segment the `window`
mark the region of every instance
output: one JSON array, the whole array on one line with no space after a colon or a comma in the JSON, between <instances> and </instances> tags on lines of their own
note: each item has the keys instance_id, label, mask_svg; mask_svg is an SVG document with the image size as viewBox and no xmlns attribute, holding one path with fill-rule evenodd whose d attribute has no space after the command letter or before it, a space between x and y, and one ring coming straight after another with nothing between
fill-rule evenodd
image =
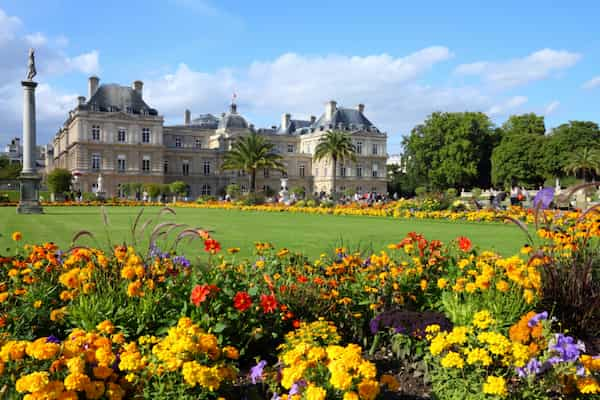
<instances>
[{"instance_id":1,"label":"window","mask_svg":"<svg viewBox=\"0 0 600 400\"><path fill-rule=\"evenodd\" d=\"M118 142L124 143L125 141L126 143L126 130L123 128L119 128L118 131Z\"/></svg>"},{"instance_id":2,"label":"window","mask_svg":"<svg viewBox=\"0 0 600 400\"><path fill-rule=\"evenodd\" d=\"M168 160L164 160L163 163L163 171L165 174L168 173Z\"/></svg>"},{"instance_id":3,"label":"window","mask_svg":"<svg viewBox=\"0 0 600 400\"><path fill-rule=\"evenodd\" d=\"M356 144L356 153L358 154L362 154L362 141L358 141Z\"/></svg>"},{"instance_id":4,"label":"window","mask_svg":"<svg viewBox=\"0 0 600 400\"><path fill-rule=\"evenodd\" d=\"M377 155L378 153L378 145L374 143L372 145L372 153L373 155Z\"/></svg>"},{"instance_id":5,"label":"window","mask_svg":"<svg viewBox=\"0 0 600 400\"><path fill-rule=\"evenodd\" d=\"M203 184L201 188L201 194L204 195L211 195L211 189L210 185L206 184Z\"/></svg>"},{"instance_id":6,"label":"window","mask_svg":"<svg viewBox=\"0 0 600 400\"><path fill-rule=\"evenodd\" d=\"M356 166L356 176L358 177L362 177L362 164L361 166L360 164Z\"/></svg>"},{"instance_id":7,"label":"window","mask_svg":"<svg viewBox=\"0 0 600 400\"><path fill-rule=\"evenodd\" d=\"M142 171L145 172L150 172L151 164L150 160L150 156L143 156L142 165Z\"/></svg>"},{"instance_id":8,"label":"window","mask_svg":"<svg viewBox=\"0 0 600 400\"><path fill-rule=\"evenodd\" d=\"M341 177L345 177L346 175L346 168L343 164L341 167L340 165L340 175Z\"/></svg>"},{"instance_id":9,"label":"window","mask_svg":"<svg viewBox=\"0 0 600 400\"><path fill-rule=\"evenodd\" d=\"M197 137L195 139L195 146L196 148L200 148L202 147L202 143L201 138Z\"/></svg>"},{"instance_id":10,"label":"window","mask_svg":"<svg viewBox=\"0 0 600 400\"><path fill-rule=\"evenodd\" d=\"M305 175L305 167L304 165L300 165L299 168L299 175L300 177L304 177Z\"/></svg>"},{"instance_id":11,"label":"window","mask_svg":"<svg viewBox=\"0 0 600 400\"><path fill-rule=\"evenodd\" d=\"M242 184L241 187L241 192L244 193L248 192L247 186L244 184Z\"/></svg>"},{"instance_id":12,"label":"window","mask_svg":"<svg viewBox=\"0 0 600 400\"><path fill-rule=\"evenodd\" d=\"M124 172L126 169L126 159L124 155L119 155L117 161L117 168L119 172Z\"/></svg>"},{"instance_id":13,"label":"window","mask_svg":"<svg viewBox=\"0 0 600 400\"><path fill-rule=\"evenodd\" d=\"M293 153L294 151L294 144L287 144L287 152L289 153Z\"/></svg>"},{"instance_id":14,"label":"window","mask_svg":"<svg viewBox=\"0 0 600 400\"><path fill-rule=\"evenodd\" d=\"M263 173L264 177L267 178L269 177L269 170L268 168L264 168Z\"/></svg>"},{"instance_id":15,"label":"window","mask_svg":"<svg viewBox=\"0 0 600 400\"><path fill-rule=\"evenodd\" d=\"M328 172L327 174L328 170L326 166L324 169L324 176L328 176Z\"/></svg>"},{"instance_id":16,"label":"window","mask_svg":"<svg viewBox=\"0 0 600 400\"><path fill-rule=\"evenodd\" d=\"M175 147L180 148L182 143L181 137L179 136L175 136Z\"/></svg>"},{"instance_id":17,"label":"window","mask_svg":"<svg viewBox=\"0 0 600 400\"><path fill-rule=\"evenodd\" d=\"M188 176L189 174L189 169L190 171L189 164L189 160L183 160L182 165L182 173L184 176Z\"/></svg>"},{"instance_id":18,"label":"window","mask_svg":"<svg viewBox=\"0 0 600 400\"><path fill-rule=\"evenodd\" d=\"M95 141L99 141L100 139L100 126L96 125L93 125L92 128L91 132L92 134L92 140Z\"/></svg>"},{"instance_id":19,"label":"window","mask_svg":"<svg viewBox=\"0 0 600 400\"><path fill-rule=\"evenodd\" d=\"M378 175L378 164L373 164L372 171L372 175L373 177L377 177Z\"/></svg>"},{"instance_id":20,"label":"window","mask_svg":"<svg viewBox=\"0 0 600 400\"><path fill-rule=\"evenodd\" d=\"M100 154L92 154L91 163L92 170L98 171L99 170L100 170L101 161Z\"/></svg>"},{"instance_id":21,"label":"window","mask_svg":"<svg viewBox=\"0 0 600 400\"><path fill-rule=\"evenodd\" d=\"M363 190L362 186L357 186L356 190L357 192L358 193L362 193Z\"/></svg>"},{"instance_id":22,"label":"window","mask_svg":"<svg viewBox=\"0 0 600 400\"><path fill-rule=\"evenodd\" d=\"M205 160L203 164L203 171L204 175L210 175L210 161L206 160Z\"/></svg>"},{"instance_id":23,"label":"window","mask_svg":"<svg viewBox=\"0 0 600 400\"><path fill-rule=\"evenodd\" d=\"M150 143L150 136L151 132L149 128L143 128L142 131L142 142L145 143Z\"/></svg>"}]
</instances>

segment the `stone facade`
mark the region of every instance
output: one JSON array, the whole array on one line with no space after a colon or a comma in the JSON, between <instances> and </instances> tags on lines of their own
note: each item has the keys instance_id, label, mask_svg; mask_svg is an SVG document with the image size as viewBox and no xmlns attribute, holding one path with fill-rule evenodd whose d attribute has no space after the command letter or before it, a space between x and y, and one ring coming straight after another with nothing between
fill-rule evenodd
<instances>
[{"instance_id":1,"label":"stone facade","mask_svg":"<svg viewBox=\"0 0 600 400\"><path fill-rule=\"evenodd\" d=\"M386 149L387 135L376 128L364 115L364 105L353 108L338 108L334 101L328 102L324 114L318 119L302 120L292 119L290 114L283 114L280 125L265 129L255 129L237 110L236 104L232 104L229 110L218 117L206 113L192 120L190 111L185 110L183 124L165 127L163 117L143 101L143 83L137 80L129 87L114 85L100 85L98 77L90 77L88 99L82 96L53 140L47 158L46 173L57 167L69 169L77 178L78 189L85 192L95 192L98 175L102 173L104 190L107 196L119 196L121 184L130 182L149 183L168 183L179 180L186 182L190 187L190 196L194 198L201 195L220 195L229 183L239 183L243 191L248 190L248 177L242 172L220 170L224 155L236 139L253 131L265 136L282 156L287 169L286 173L275 171L257 171L257 188L279 190L281 176L287 175L289 188L303 187L307 193L330 192L332 188L331 160L313 161L313 155L320 138L330 129L346 130L351 135L358 151L356 164L348 162L338 167L336 183L340 192L345 190L386 192Z\"/></svg>"}]
</instances>

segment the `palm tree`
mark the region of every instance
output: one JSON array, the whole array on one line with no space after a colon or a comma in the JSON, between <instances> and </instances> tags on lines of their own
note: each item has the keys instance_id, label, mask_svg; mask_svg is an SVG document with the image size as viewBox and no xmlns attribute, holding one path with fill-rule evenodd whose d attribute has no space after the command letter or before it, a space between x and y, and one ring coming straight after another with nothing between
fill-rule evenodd
<instances>
[{"instance_id":1,"label":"palm tree","mask_svg":"<svg viewBox=\"0 0 600 400\"><path fill-rule=\"evenodd\" d=\"M282 156L274 152L274 145L266 140L255 132L252 132L249 136L241 137L233 144L231 150L226 153L221 169L226 170L242 170L249 174L249 183L251 192L255 192L256 188L256 170L260 168L266 168L284 171L285 167L281 162Z\"/></svg>"},{"instance_id":2,"label":"palm tree","mask_svg":"<svg viewBox=\"0 0 600 400\"><path fill-rule=\"evenodd\" d=\"M317 161L324 158L331 158L333 162L332 183L333 185L332 194L335 200L336 185L337 165L338 160L342 162L349 159L349 160L356 161L356 150L349 135L341 131L328 131L320 140L315 149L314 159Z\"/></svg>"},{"instance_id":3,"label":"palm tree","mask_svg":"<svg viewBox=\"0 0 600 400\"><path fill-rule=\"evenodd\" d=\"M571 172L576 175L578 171L582 171L584 181L586 181L588 171L589 172L594 172L598 175L600 175L600 151L597 149L591 149L586 147L572 153L563 169L567 173Z\"/></svg>"}]
</instances>

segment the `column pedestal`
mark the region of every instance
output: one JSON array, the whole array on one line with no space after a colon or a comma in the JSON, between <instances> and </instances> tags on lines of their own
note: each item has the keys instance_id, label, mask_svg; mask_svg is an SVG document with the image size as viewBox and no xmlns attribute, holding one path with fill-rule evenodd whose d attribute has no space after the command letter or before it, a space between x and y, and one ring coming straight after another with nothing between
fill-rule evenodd
<instances>
[{"instance_id":1,"label":"column pedestal","mask_svg":"<svg viewBox=\"0 0 600 400\"><path fill-rule=\"evenodd\" d=\"M36 174L22 174L19 176L20 186L20 200L17 209L17 214L40 214L44 212L39 201L39 189L41 178Z\"/></svg>"}]
</instances>

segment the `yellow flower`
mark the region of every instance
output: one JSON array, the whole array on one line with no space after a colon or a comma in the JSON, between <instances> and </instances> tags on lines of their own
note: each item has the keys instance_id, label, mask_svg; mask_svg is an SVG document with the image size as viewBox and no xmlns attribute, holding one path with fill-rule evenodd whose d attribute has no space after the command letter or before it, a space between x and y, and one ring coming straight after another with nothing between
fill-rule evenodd
<instances>
[{"instance_id":1,"label":"yellow flower","mask_svg":"<svg viewBox=\"0 0 600 400\"><path fill-rule=\"evenodd\" d=\"M224 346L222 350L223 354L225 357L233 360L237 360L239 357L239 352L235 347L231 346Z\"/></svg>"},{"instance_id":2,"label":"yellow flower","mask_svg":"<svg viewBox=\"0 0 600 400\"><path fill-rule=\"evenodd\" d=\"M72 373L66 376L64 380L64 385L67 390L82 391L86 389L85 388L90 382L90 378L85 374L77 372L78 373Z\"/></svg>"},{"instance_id":3,"label":"yellow flower","mask_svg":"<svg viewBox=\"0 0 600 400\"><path fill-rule=\"evenodd\" d=\"M374 400L379 393L380 389L379 384L377 381L370 379L366 379L361 382L358 386L358 392L361 400Z\"/></svg>"},{"instance_id":4,"label":"yellow flower","mask_svg":"<svg viewBox=\"0 0 600 400\"><path fill-rule=\"evenodd\" d=\"M448 282L447 279L443 278L439 278L437 282L437 286L439 289L443 289L447 286Z\"/></svg>"},{"instance_id":5,"label":"yellow flower","mask_svg":"<svg viewBox=\"0 0 600 400\"><path fill-rule=\"evenodd\" d=\"M42 301L40 300L38 300L33 303L33 307L36 309L39 309L42 305Z\"/></svg>"},{"instance_id":6,"label":"yellow flower","mask_svg":"<svg viewBox=\"0 0 600 400\"><path fill-rule=\"evenodd\" d=\"M486 329L491 325L495 323L495 321L492 317L491 313L487 310L483 310L476 313L473 318L472 324L476 327L482 329Z\"/></svg>"},{"instance_id":7,"label":"yellow flower","mask_svg":"<svg viewBox=\"0 0 600 400\"><path fill-rule=\"evenodd\" d=\"M107 334L111 334L114 332L115 328L111 321L109 320L104 320L103 322L99 323L96 327L97 330L103 333Z\"/></svg>"},{"instance_id":8,"label":"yellow flower","mask_svg":"<svg viewBox=\"0 0 600 400\"><path fill-rule=\"evenodd\" d=\"M13 241L20 241L22 238L22 233L18 231L16 231L12 233L11 237Z\"/></svg>"},{"instance_id":9,"label":"yellow flower","mask_svg":"<svg viewBox=\"0 0 600 400\"><path fill-rule=\"evenodd\" d=\"M445 368L457 368L462 369L464 365L464 361L459 354L453 351L449 351L441 360L441 365Z\"/></svg>"},{"instance_id":10,"label":"yellow flower","mask_svg":"<svg viewBox=\"0 0 600 400\"><path fill-rule=\"evenodd\" d=\"M587 376L589 377L578 378L576 383L579 391L583 394L596 394L600 393L600 385L596 379L591 376Z\"/></svg>"},{"instance_id":11,"label":"yellow flower","mask_svg":"<svg viewBox=\"0 0 600 400\"><path fill-rule=\"evenodd\" d=\"M507 391L505 379L501 377L492 376L488 376L486 381L483 385L483 393L488 394L495 395L503 397L507 395Z\"/></svg>"},{"instance_id":12,"label":"yellow flower","mask_svg":"<svg viewBox=\"0 0 600 400\"><path fill-rule=\"evenodd\" d=\"M48 372L33 372L32 374L24 375L17 380L15 388L19 393L30 392L35 392L40 390L44 388L49 382L49 376Z\"/></svg>"},{"instance_id":13,"label":"yellow flower","mask_svg":"<svg viewBox=\"0 0 600 400\"><path fill-rule=\"evenodd\" d=\"M345 392L344 395L343 400L359 400L359 397L357 393L352 391L348 391L350 392Z\"/></svg>"},{"instance_id":14,"label":"yellow flower","mask_svg":"<svg viewBox=\"0 0 600 400\"><path fill-rule=\"evenodd\" d=\"M400 388L400 384L399 383L394 376L393 376L389 374L383 374L380 379L380 383L383 385L387 385L388 389L391 391L396 391Z\"/></svg>"},{"instance_id":15,"label":"yellow flower","mask_svg":"<svg viewBox=\"0 0 600 400\"><path fill-rule=\"evenodd\" d=\"M475 348L467 351L467 362L470 366L479 362L484 366L488 366L492 364L492 359L489 354L487 350L479 348Z\"/></svg>"}]
</instances>

